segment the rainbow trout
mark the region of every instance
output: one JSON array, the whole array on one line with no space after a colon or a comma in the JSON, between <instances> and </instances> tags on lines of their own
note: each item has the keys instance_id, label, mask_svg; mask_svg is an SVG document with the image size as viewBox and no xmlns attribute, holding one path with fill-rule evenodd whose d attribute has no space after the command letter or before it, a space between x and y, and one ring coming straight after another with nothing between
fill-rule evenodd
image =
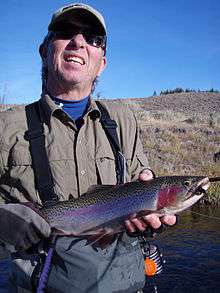
<instances>
[{"instance_id":1,"label":"rainbow trout","mask_svg":"<svg viewBox=\"0 0 220 293\"><path fill-rule=\"evenodd\" d=\"M131 182L119 185L102 185L84 194L76 200L72 200L54 203L47 207L41 209L41 214L47 221L52 228L53 234L62 235L87 236L92 235L115 234L125 230L124 221L133 217L139 217L153 213L155 213L160 216L167 214L176 214L188 208L197 202L203 196L210 185L210 181L217 181L212 178L197 176L172 176L168 177L159 177L150 181L139 181Z\"/></svg>"}]
</instances>

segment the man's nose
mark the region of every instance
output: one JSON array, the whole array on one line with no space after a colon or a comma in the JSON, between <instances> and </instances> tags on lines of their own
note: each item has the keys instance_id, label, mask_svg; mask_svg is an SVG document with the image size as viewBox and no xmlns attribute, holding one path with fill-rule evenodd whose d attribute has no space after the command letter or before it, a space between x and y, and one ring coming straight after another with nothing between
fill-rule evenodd
<instances>
[{"instance_id":1,"label":"man's nose","mask_svg":"<svg viewBox=\"0 0 220 293\"><path fill-rule=\"evenodd\" d=\"M85 47L86 43L86 41L83 35L81 34L77 34L75 35L74 35L70 41L69 45L72 47L75 47L73 48L77 49Z\"/></svg>"}]
</instances>

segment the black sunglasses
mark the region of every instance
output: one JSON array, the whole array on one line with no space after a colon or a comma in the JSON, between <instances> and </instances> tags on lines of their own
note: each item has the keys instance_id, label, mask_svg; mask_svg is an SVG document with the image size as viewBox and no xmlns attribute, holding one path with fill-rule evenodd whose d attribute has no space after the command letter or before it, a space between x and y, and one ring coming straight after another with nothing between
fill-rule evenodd
<instances>
[{"instance_id":1,"label":"black sunglasses","mask_svg":"<svg viewBox=\"0 0 220 293\"><path fill-rule=\"evenodd\" d=\"M84 31L77 31L69 30L71 31L64 30L66 31L57 31L53 32L55 37L55 38L60 39L67 40L71 40L74 36L75 35L79 33L82 34L88 44L95 47L105 49L106 47L106 43L107 39L106 36L99 36L84 32Z\"/></svg>"}]
</instances>

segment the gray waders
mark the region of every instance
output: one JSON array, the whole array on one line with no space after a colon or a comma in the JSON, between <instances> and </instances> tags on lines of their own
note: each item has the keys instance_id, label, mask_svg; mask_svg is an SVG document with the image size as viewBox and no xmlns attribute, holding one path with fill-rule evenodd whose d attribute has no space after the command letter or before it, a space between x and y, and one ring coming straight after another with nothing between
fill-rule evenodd
<instances>
[{"instance_id":1,"label":"gray waders","mask_svg":"<svg viewBox=\"0 0 220 293\"><path fill-rule=\"evenodd\" d=\"M118 239L107 248L103 250L99 248L95 249L88 245L86 245L86 240L80 240L76 238L68 237L59 237L56 244L56 253L54 256L53 263L47 286L48 292L79 293L100 293L123 292L131 293L135 292L139 289L144 287L145 283L144 266L143 256L137 238L129 238L125 235L120 239ZM75 242L74 246L68 250L68 248L73 240Z\"/></svg>"}]
</instances>

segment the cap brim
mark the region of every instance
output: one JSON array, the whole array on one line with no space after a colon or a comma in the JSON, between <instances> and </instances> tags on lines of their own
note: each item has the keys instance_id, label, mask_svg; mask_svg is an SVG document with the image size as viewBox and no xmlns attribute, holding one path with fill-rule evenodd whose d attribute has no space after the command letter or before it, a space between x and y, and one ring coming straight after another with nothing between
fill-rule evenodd
<instances>
[{"instance_id":1,"label":"cap brim","mask_svg":"<svg viewBox=\"0 0 220 293\"><path fill-rule=\"evenodd\" d=\"M79 8L72 8L57 16L56 19L52 20L48 27L48 30L51 31L62 30L62 25L70 23L75 21L78 22L83 22L83 23L91 25L94 29L97 34L102 35L106 35L106 30L99 18L91 12L82 8L77 7Z\"/></svg>"}]
</instances>

